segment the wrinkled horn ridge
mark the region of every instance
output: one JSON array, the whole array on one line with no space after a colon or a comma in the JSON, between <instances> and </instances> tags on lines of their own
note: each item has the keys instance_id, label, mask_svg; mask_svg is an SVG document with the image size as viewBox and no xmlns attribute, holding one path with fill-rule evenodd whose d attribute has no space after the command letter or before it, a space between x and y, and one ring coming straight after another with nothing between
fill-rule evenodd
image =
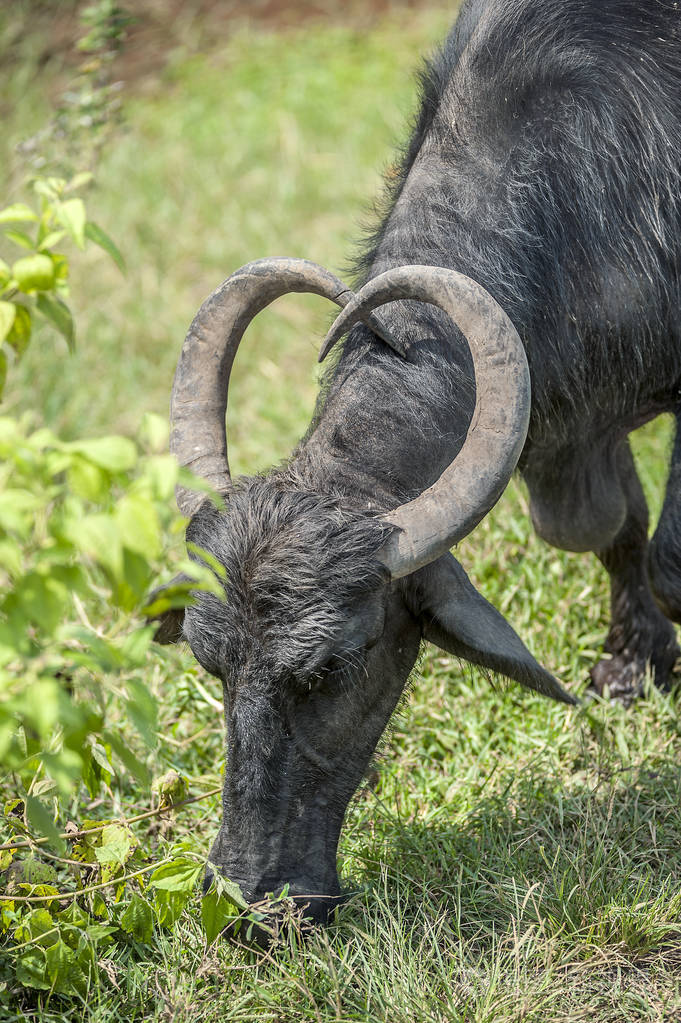
<instances>
[{"instance_id":1,"label":"wrinkled horn ridge","mask_svg":"<svg viewBox=\"0 0 681 1023\"><path fill-rule=\"evenodd\" d=\"M385 514L385 519L397 528L379 554L394 579L405 576L440 557L475 527L501 496L519 459L527 433L530 409L530 375L524 348L510 319L487 291L470 278L446 268L413 265L390 270L369 281L346 306L327 335L326 345L331 344L374 307L396 300L409 299L435 304L449 315L466 339L472 355L476 385L476 403L466 440L459 454L434 484L415 499Z\"/></svg>"},{"instance_id":2,"label":"wrinkled horn ridge","mask_svg":"<svg viewBox=\"0 0 681 1023\"><path fill-rule=\"evenodd\" d=\"M206 299L194 319L184 342L174 377L170 406L171 432L170 448L180 464L204 479L219 492L225 490L230 478L225 422L230 372L241 340L251 320L271 302L289 292L307 292L325 297L342 307L354 297L354 293L340 280L324 268L310 261L291 258L268 258L249 263L235 272ZM204 494L178 486L176 493L179 510L188 517L193 514L205 499ZM368 314L367 323L380 337L384 333L378 320Z\"/></svg>"}]
</instances>

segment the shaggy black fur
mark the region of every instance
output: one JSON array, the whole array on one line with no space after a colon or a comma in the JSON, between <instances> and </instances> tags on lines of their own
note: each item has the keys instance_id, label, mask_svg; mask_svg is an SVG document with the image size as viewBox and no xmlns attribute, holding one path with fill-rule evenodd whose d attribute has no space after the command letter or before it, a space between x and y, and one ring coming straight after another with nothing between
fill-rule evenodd
<instances>
[{"instance_id":1,"label":"shaggy black fur","mask_svg":"<svg viewBox=\"0 0 681 1023\"><path fill-rule=\"evenodd\" d=\"M472 1L466 4L445 46L424 72L421 111L398 178L389 190L383 220L358 264L360 281L390 266L413 262L449 266L469 274L485 286L505 309L525 342L533 379L532 441L552 445L589 431L596 420L629 419L635 409L665 402L681 372L681 346L678 341L681 164L681 17L673 2L647 0L533 0ZM346 349L345 363L362 359L366 333L360 329Z\"/></svg>"},{"instance_id":2,"label":"shaggy black fur","mask_svg":"<svg viewBox=\"0 0 681 1023\"><path fill-rule=\"evenodd\" d=\"M550 542L567 549L596 551L607 567L626 558L639 566L613 602L614 634L640 638L609 650L626 661L627 691L635 693L647 663L656 666L658 682L665 685L676 650L672 627L657 620L646 574L645 526L634 549L626 523L633 513L625 464L628 432L663 411L677 412L681 390L681 343L679 325L681 246L681 15L672 1L572 0L469 0L444 47L422 74L422 106L399 173L387 191L382 218L357 266L358 283L395 264L422 263L453 267L482 283L506 310L525 343L532 378L533 398L529 437L519 465L529 486L534 526ZM398 302L380 314L412 344L405 364L360 326L353 331L326 389L313 436L324 455L351 451L400 500L432 482L457 448L469 418L472 386L464 342L439 311ZM674 473L650 564L661 606L678 619L681 595L675 550L681 549L677 483ZM379 425L393 421L396 429L388 434Z\"/></svg>"},{"instance_id":3,"label":"shaggy black fur","mask_svg":"<svg viewBox=\"0 0 681 1023\"><path fill-rule=\"evenodd\" d=\"M253 637L257 635L261 661L267 667L259 682L307 685L341 642L348 649L358 646L348 634L348 619L362 597L386 584L389 576L376 557L388 531L373 515L352 508L338 497L306 490L296 471L286 468L262 477L238 480L226 496L224 514L207 503L190 523L186 539L215 556L226 570L225 602L207 593L188 616L184 631L198 660L210 672L228 683L235 683L251 655Z\"/></svg>"}]
</instances>

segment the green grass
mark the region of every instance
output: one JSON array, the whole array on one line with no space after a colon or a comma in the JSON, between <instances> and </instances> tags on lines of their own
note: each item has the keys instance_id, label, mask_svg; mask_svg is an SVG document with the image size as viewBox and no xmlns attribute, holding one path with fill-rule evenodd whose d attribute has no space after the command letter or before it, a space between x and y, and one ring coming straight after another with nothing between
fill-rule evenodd
<instances>
[{"instance_id":1,"label":"green grass","mask_svg":"<svg viewBox=\"0 0 681 1023\"><path fill-rule=\"evenodd\" d=\"M340 848L342 875L360 891L329 930L263 958L223 943L206 949L195 906L171 932L158 932L151 946L116 947L87 1003L15 992L2 1020L175 1021L465 1021L469 1022L681 1020L681 727L677 698L652 691L629 712L597 701L571 710L512 687L493 685L480 674L430 648L382 747L378 769L351 805ZM435 10L387 17L371 34L322 26L280 37L242 32L207 56L178 55L160 78L126 96L126 129L106 151L91 209L128 255L127 279L95 253L78 262L72 289L81 337L72 358L45 332L9 385L8 409L41 408L44 420L68 434L135 430L144 410L164 411L183 333L202 298L236 266L260 255L304 255L337 270L347 263L360 222L414 101L410 69L446 26L450 14ZM513 483L495 511L459 549L462 562L483 593L505 613L539 658L573 690L582 689L607 628L607 581L594 558L551 550L531 533L522 486ZM256 321L236 365L229 412L230 456L236 471L259 469L283 457L304 429L316 395L315 350L331 312L320 301L290 298ZM197 678L218 698L218 684L200 673L185 650L160 651L149 668L149 685L162 703L161 742L154 772L173 766L187 776L196 794L218 783L222 760L221 717L194 687ZM7 86L16 101L4 124L3 150L44 117L43 92L58 68L32 84L29 52ZM150 851L184 836L206 851L216 829L220 802L214 798L181 813L173 824L138 831ZM636 437L637 460L654 515L660 510L670 425L659 420ZM116 796L127 816L148 805L149 795L130 784ZM7 190L17 189L21 171L15 163ZM74 799L73 816L85 815Z\"/></svg>"}]
</instances>

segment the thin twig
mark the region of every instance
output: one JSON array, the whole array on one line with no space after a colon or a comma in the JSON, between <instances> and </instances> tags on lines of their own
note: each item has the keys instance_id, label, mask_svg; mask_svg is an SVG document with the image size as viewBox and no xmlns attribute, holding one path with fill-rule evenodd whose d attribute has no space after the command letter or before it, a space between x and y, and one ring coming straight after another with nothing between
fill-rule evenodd
<instances>
[{"instance_id":1,"label":"thin twig","mask_svg":"<svg viewBox=\"0 0 681 1023\"><path fill-rule=\"evenodd\" d=\"M11 953L15 953L22 949L43 939L54 933L59 932L59 927L57 925L51 929L27 940L18 945L14 946L10 949Z\"/></svg>"},{"instance_id":2,"label":"thin twig","mask_svg":"<svg viewBox=\"0 0 681 1023\"><path fill-rule=\"evenodd\" d=\"M70 892L39 896L26 896L0 895L0 901L8 901L22 903L36 903L50 901L60 901L71 900L91 892L123 883L154 870L166 863L171 862L172 857L167 857L159 861L137 871L122 875L103 882Z\"/></svg>"},{"instance_id":3,"label":"thin twig","mask_svg":"<svg viewBox=\"0 0 681 1023\"><path fill-rule=\"evenodd\" d=\"M213 697L197 678L193 678L192 681L194 686L204 700L212 707L217 710L220 714L224 713L224 704Z\"/></svg>"},{"instance_id":4,"label":"thin twig","mask_svg":"<svg viewBox=\"0 0 681 1023\"><path fill-rule=\"evenodd\" d=\"M171 806L163 806L153 810L146 811L130 818L125 821L126 826L149 818L180 809L185 806L208 798L221 792L222 788L218 787L200 795L189 798ZM115 818L95 827L71 832L62 832L58 837L66 839L74 839L99 832L113 823L121 823L121 818ZM47 837L20 840L0 845L0 851L11 850L45 844L51 840Z\"/></svg>"},{"instance_id":5,"label":"thin twig","mask_svg":"<svg viewBox=\"0 0 681 1023\"><path fill-rule=\"evenodd\" d=\"M64 864L76 866L82 868L93 868L98 865L95 863L89 863L58 856L58 855L50 853L45 850L41 850L41 856L50 860Z\"/></svg>"}]
</instances>

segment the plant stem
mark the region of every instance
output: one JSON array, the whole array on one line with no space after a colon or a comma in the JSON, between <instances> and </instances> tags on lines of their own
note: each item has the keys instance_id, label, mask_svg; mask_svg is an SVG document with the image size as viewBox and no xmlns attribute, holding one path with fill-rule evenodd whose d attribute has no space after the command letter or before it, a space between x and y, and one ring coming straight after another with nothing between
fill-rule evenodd
<instances>
[{"instance_id":1,"label":"plant stem","mask_svg":"<svg viewBox=\"0 0 681 1023\"><path fill-rule=\"evenodd\" d=\"M20 903L36 903L50 901L60 901L71 900L91 892L123 883L154 870L166 863L171 861L172 857L167 857L155 863L136 871L113 878L105 882L101 882L72 892L38 896L12 896L0 895L0 901L8 901Z\"/></svg>"},{"instance_id":2,"label":"plant stem","mask_svg":"<svg viewBox=\"0 0 681 1023\"><path fill-rule=\"evenodd\" d=\"M191 797L172 806L163 806L153 810L149 810L127 819L123 823L129 825L149 818L180 809L185 806L208 798L221 792L221 786L210 790L202 795ZM45 844L51 840L46 837L21 840L0 845L0 851L11 850ZM60 832L60 838L73 839L96 833L113 823L121 823L120 819L116 818L96 827L70 832Z\"/></svg>"}]
</instances>

